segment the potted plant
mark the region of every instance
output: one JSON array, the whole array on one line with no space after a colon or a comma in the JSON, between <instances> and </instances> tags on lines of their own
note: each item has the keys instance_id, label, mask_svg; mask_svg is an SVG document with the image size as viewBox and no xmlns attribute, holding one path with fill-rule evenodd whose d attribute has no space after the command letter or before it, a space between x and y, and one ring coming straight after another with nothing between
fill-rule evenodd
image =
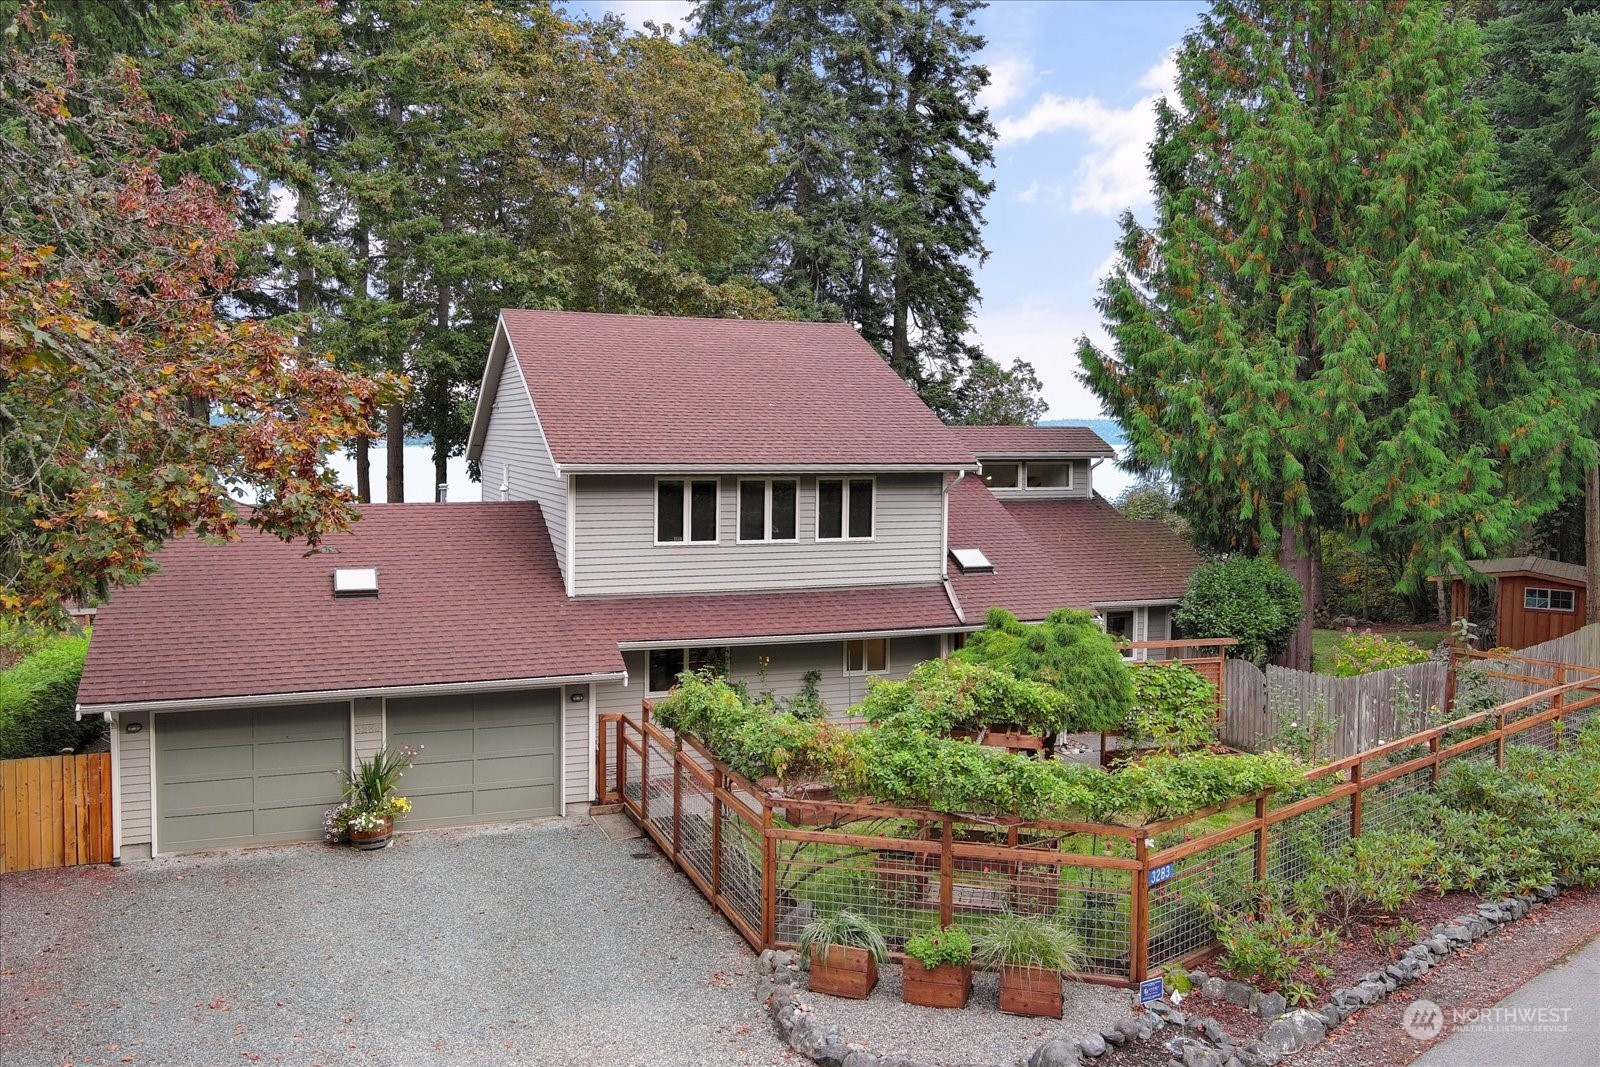
<instances>
[{"instance_id":1,"label":"potted plant","mask_svg":"<svg viewBox=\"0 0 1600 1067\"><path fill-rule=\"evenodd\" d=\"M903 998L906 1003L939 1008L960 1008L966 1006L971 990L973 944L967 933L959 927L951 926L912 936L906 941L903 968Z\"/></svg>"},{"instance_id":2,"label":"potted plant","mask_svg":"<svg viewBox=\"0 0 1600 1067\"><path fill-rule=\"evenodd\" d=\"M359 850L376 850L387 846L391 842L394 819L411 811L411 801L395 793L400 779L412 764L417 750L402 749L394 752L384 748L368 759L359 760L355 771L338 771L343 781L344 801L324 814L324 831L328 841L338 843L347 842Z\"/></svg>"},{"instance_id":3,"label":"potted plant","mask_svg":"<svg viewBox=\"0 0 1600 1067\"><path fill-rule=\"evenodd\" d=\"M1061 976L1080 970L1086 960L1080 940L1073 931L1042 917L1003 912L991 917L980 929L974 940L974 962L985 968L998 970L1000 977L999 1011L1019 1015L1060 1018L1062 1013Z\"/></svg>"},{"instance_id":4,"label":"potted plant","mask_svg":"<svg viewBox=\"0 0 1600 1067\"><path fill-rule=\"evenodd\" d=\"M888 960L888 947L884 935L870 919L849 910L842 910L833 914L816 918L802 928L797 945L801 958L810 963L810 986L811 991L855 999L865 999L876 984L879 964Z\"/></svg>"}]
</instances>

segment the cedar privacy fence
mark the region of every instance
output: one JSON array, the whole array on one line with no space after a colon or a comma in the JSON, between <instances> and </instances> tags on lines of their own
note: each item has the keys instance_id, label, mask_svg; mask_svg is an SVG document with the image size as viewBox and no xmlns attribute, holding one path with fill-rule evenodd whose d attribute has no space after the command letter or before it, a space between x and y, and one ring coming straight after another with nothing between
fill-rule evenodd
<instances>
[{"instance_id":1,"label":"cedar privacy fence","mask_svg":"<svg viewBox=\"0 0 1600 1067\"><path fill-rule=\"evenodd\" d=\"M1408 796L1431 787L1446 767L1459 760L1503 762L1508 743L1555 749L1600 707L1600 668L1545 659L1505 656L1488 659L1482 672L1497 683L1526 690L1485 710L1328 763L1310 772L1315 788L1246 796L1184 817L1137 826L982 817L860 803L773 797L718 761L693 736L676 737L651 720L648 703L638 715L601 715L597 772L601 803L618 803L754 948L791 947L810 918L848 907L874 919L897 951L911 934L937 925L974 924L1002 909L1051 917L1079 933L1089 957L1084 980L1131 987L1176 963L1192 963L1216 947L1205 899L1230 910L1255 907L1264 886L1296 880L1313 858L1370 829L1387 830L1402 826Z\"/></svg>"},{"instance_id":2,"label":"cedar privacy fence","mask_svg":"<svg viewBox=\"0 0 1600 1067\"><path fill-rule=\"evenodd\" d=\"M55 867L110 862L113 857L110 753L0 760L0 873Z\"/></svg>"}]
</instances>

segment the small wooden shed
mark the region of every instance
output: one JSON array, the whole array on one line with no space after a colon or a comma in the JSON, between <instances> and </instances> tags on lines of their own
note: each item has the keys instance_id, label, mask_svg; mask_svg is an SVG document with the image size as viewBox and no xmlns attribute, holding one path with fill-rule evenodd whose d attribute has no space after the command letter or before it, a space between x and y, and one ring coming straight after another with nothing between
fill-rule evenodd
<instances>
[{"instance_id":1,"label":"small wooden shed","mask_svg":"<svg viewBox=\"0 0 1600 1067\"><path fill-rule=\"evenodd\" d=\"M1584 566L1529 556L1472 561L1467 566L1495 581L1495 646L1525 648L1578 630L1585 624L1587 577ZM1453 575L1451 582L1451 618L1470 617L1471 587L1463 577Z\"/></svg>"}]
</instances>

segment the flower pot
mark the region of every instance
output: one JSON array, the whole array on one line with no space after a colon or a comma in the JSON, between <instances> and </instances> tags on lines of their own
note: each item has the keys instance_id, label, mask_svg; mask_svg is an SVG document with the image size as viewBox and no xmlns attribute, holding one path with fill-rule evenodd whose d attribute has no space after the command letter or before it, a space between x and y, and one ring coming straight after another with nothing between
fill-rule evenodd
<instances>
[{"instance_id":1,"label":"flower pot","mask_svg":"<svg viewBox=\"0 0 1600 1067\"><path fill-rule=\"evenodd\" d=\"M913 957L907 956L903 965L903 998L906 1003L938 1008L964 1008L970 995L972 972L971 965L946 964L931 968Z\"/></svg>"},{"instance_id":2,"label":"flower pot","mask_svg":"<svg viewBox=\"0 0 1600 1067\"><path fill-rule=\"evenodd\" d=\"M835 945L824 950L818 947L812 948L809 987L811 991L852 999L865 999L874 987L878 978L877 961L869 950Z\"/></svg>"},{"instance_id":3,"label":"flower pot","mask_svg":"<svg viewBox=\"0 0 1600 1067\"><path fill-rule=\"evenodd\" d=\"M1058 1018L1062 1016L1063 1004L1061 978L1057 971L1042 968L1002 966L1000 970L999 1009L1003 1013L1026 1016Z\"/></svg>"},{"instance_id":4,"label":"flower pot","mask_svg":"<svg viewBox=\"0 0 1600 1067\"><path fill-rule=\"evenodd\" d=\"M384 848L392 842L393 818L385 815L382 826L371 830L361 830L351 827L348 832L350 844L358 850L375 850Z\"/></svg>"}]
</instances>

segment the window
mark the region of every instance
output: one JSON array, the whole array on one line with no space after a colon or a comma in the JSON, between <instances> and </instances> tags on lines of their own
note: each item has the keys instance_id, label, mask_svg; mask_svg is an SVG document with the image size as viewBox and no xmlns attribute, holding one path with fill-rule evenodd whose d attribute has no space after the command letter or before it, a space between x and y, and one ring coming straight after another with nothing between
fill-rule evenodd
<instances>
[{"instance_id":1,"label":"window","mask_svg":"<svg viewBox=\"0 0 1600 1067\"><path fill-rule=\"evenodd\" d=\"M718 519L719 487L716 479L696 480L662 479L656 483L656 542L662 544L690 542L713 543L718 540Z\"/></svg>"},{"instance_id":2,"label":"window","mask_svg":"<svg viewBox=\"0 0 1600 1067\"><path fill-rule=\"evenodd\" d=\"M982 477L986 485L993 488L1012 489L1020 487L1020 476L1021 464L1014 462L983 462L982 467Z\"/></svg>"},{"instance_id":3,"label":"window","mask_svg":"<svg viewBox=\"0 0 1600 1067\"><path fill-rule=\"evenodd\" d=\"M869 539L873 537L873 520L875 485L872 478L854 479L819 479L817 488L818 500L818 526L817 535L819 539Z\"/></svg>"},{"instance_id":4,"label":"window","mask_svg":"<svg viewBox=\"0 0 1600 1067\"><path fill-rule=\"evenodd\" d=\"M1142 608L1107 611L1104 615L1104 630L1117 642L1131 642L1141 639L1140 630L1147 630L1146 620L1142 617L1148 609ZM1123 659L1140 660L1145 658L1147 649L1122 649Z\"/></svg>"},{"instance_id":5,"label":"window","mask_svg":"<svg viewBox=\"0 0 1600 1067\"><path fill-rule=\"evenodd\" d=\"M1026 488L1031 489L1065 489L1071 487L1071 466L1065 463L1041 463L1029 462L1026 466Z\"/></svg>"},{"instance_id":6,"label":"window","mask_svg":"<svg viewBox=\"0 0 1600 1067\"><path fill-rule=\"evenodd\" d=\"M739 484L739 514L738 537L739 541L792 541L797 539L797 482L793 480L742 480Z\"/></svg>"},{"instance_id":7,"label":"window","mask_svg":"<svg viewBox=\"0 0 1600 1067\"><path fill-rule=\"evenodd\" d=\"M845 673L852 675L886 673L888 669L888 639L878 639L853 640L845 642Z\"/></svg>"},{"instance_id":8,"label":"window","mask_svg":"<svg viewBox=\"0 0 1600 1067\"><path fill-rule=\"evenodd\" d=\"M672 648L651 650L648 654L649 693L663 693L671 689L685 669L692 671L708 669L719 675L726 675L729 665L729 650L724 647L693 647L689 648Z\"/></svg>"},{"instance_id":9,"label":"window","mask_svg":"<svg viewBox=\"0 0 1600 1067\"><path fill-rule=\"evenodd\" d=\"M1525 609L1570 612L1575 611L1575 594L1573 590L1529 587L1524 590L1524 605Z\"/></svg>"}]
</instances>

